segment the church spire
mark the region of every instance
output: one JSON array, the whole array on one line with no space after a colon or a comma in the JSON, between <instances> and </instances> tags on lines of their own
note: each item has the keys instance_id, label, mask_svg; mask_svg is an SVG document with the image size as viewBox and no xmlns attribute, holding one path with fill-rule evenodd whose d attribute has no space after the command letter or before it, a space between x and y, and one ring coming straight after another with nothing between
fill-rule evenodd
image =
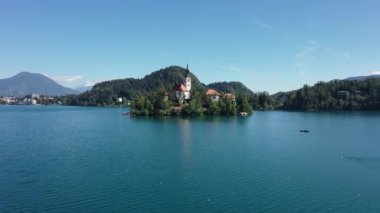
<instances>
[{"instance_id":1,"label":"church spire","mask_svg":"<svg viewBox=\"0 0 380 213\"><path fill-rule=\"evenodd\" d=\"M186 77L190 76L189 71L188 64L187 62L186 69Z\"/></svg>"}]
</instances>

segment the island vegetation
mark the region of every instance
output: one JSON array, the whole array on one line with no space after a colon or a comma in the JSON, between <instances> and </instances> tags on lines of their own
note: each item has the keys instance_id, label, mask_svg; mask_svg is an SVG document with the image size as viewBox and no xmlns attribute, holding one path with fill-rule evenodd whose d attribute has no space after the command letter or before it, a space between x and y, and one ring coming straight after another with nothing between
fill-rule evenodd
<instances>
[{"instance_id":1,"label":"island vegetation","mask_svg":"<svg viewBox=\"0 0 380 213\"><path fill-rule=\"evenodd\" d=\"M236 98L234 97L222 97L218 100L214 100L213 97L207 96L206 94L195 91L191 93L192 98L187 102L182 104L178 103L177 99L172 95L167 96L165 95L166 91L162 88L154 92L148 93L144 95L140 95L132 99L131 107L133 115L184 115L188 116L211 115L235 115L239 112L246 112L249 116L253 111L252 106L250 105L248 97L243 95Z\"/></svg>"},{"instance_id":2,"label":"island vegetation","mask_svg":"<svg viewBox=\"0 0 380 213\"><path fill-rule=\"evenodd\" d=\"M191 73L190 74L192 80L191 99L182 104L179 103L173 92L173 86L183 81L187 71L184 67L172 66L157 71L150 74L141 79L135 79L131 78L106 81L95 85L92 90L83 93L79 95L70 95L61 97L60 102L67 105L92 106L114 106L118 105L131 106L133 114L138 115L235 115L240 112L245 112L250 115L256 109L274 109L274 104L273 98L267 92L255 93L250 90L239 82L219 82L208 85L201 83L196 76ZM212 97L205 95L206 89L213 89L219 92L221 96L218 101L212 100ZM224 94L232 94L233 98L222 95Z\"/></svg>"}]
</instances>

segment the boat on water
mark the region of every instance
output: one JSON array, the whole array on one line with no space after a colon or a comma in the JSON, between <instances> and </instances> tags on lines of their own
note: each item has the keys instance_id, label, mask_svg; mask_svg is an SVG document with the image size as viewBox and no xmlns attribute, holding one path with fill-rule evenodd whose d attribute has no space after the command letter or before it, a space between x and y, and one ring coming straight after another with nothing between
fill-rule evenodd
<instances>
[{"instance_id":1,"label":"boat on water","mask_svg":"<svg viewBox=\"0 0 380 213\"><path fill-rule=\"evenodd\" d=\"M304 130L300 130L300 132L305 133L309 133L310 131L306 129L302 129Z\"/></svg>"},{"instance_id":2,"label":"boat on water","mask_svg":"<svg viewBox=\"0 0 380 213\"><path fill-rule=\"evenodd\" d=\"M249 116L248 115L248 113L246 112L239 112L239 115L243 117Z\"/></svg>"}]
</instances>

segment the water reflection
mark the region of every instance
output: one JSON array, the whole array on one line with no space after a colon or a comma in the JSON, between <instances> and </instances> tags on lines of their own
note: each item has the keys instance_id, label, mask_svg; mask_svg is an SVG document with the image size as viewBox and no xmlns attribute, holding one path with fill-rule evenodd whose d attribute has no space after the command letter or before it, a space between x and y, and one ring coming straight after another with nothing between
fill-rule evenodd
<instances>
[{"instance_id":1,"label":"water reflection","mask_svg":"<svg viewBox=\"0 0 380 213\"><path fill-rule=\"evenodd\" d=\"M185 165L186 163L186 167L190 166L191 160L192 151L191 124L189 120L190 119L180 119L178 120L179 128L179 132L178 137L179 135L179 140L181 148L182 160L183 158Z\"/></svg>"}]
</instances>

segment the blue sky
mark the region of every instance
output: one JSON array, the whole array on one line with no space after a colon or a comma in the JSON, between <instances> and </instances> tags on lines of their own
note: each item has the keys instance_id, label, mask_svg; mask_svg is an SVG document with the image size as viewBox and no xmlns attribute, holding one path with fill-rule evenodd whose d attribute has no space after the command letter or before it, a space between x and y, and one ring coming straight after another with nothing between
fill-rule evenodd
<instances>
[{"instance_id":1,"label":"blue sky","mask_svg":"<svg viewBox=\"0 0 380 213\"><path fill-rule=\"evenodd\" d=\"M82 0L49 1L45 0L0 0L0 78L9 77L21 71L27 71L41 73L53 78L67 86L75 87L84 84L110 79L131 77L140 78L153 71L172 65L185 66L188 61L191 71L205 83L220 81L241 81L254 91L267 91L271 93L296 89L306 84L357 75L367 75L373 73L380 73L380 12L380 1L376 0L349 1L345 0L264 0L228 1L194 0L190 1L148 0Z\"/></svg>"}]
</instances>

